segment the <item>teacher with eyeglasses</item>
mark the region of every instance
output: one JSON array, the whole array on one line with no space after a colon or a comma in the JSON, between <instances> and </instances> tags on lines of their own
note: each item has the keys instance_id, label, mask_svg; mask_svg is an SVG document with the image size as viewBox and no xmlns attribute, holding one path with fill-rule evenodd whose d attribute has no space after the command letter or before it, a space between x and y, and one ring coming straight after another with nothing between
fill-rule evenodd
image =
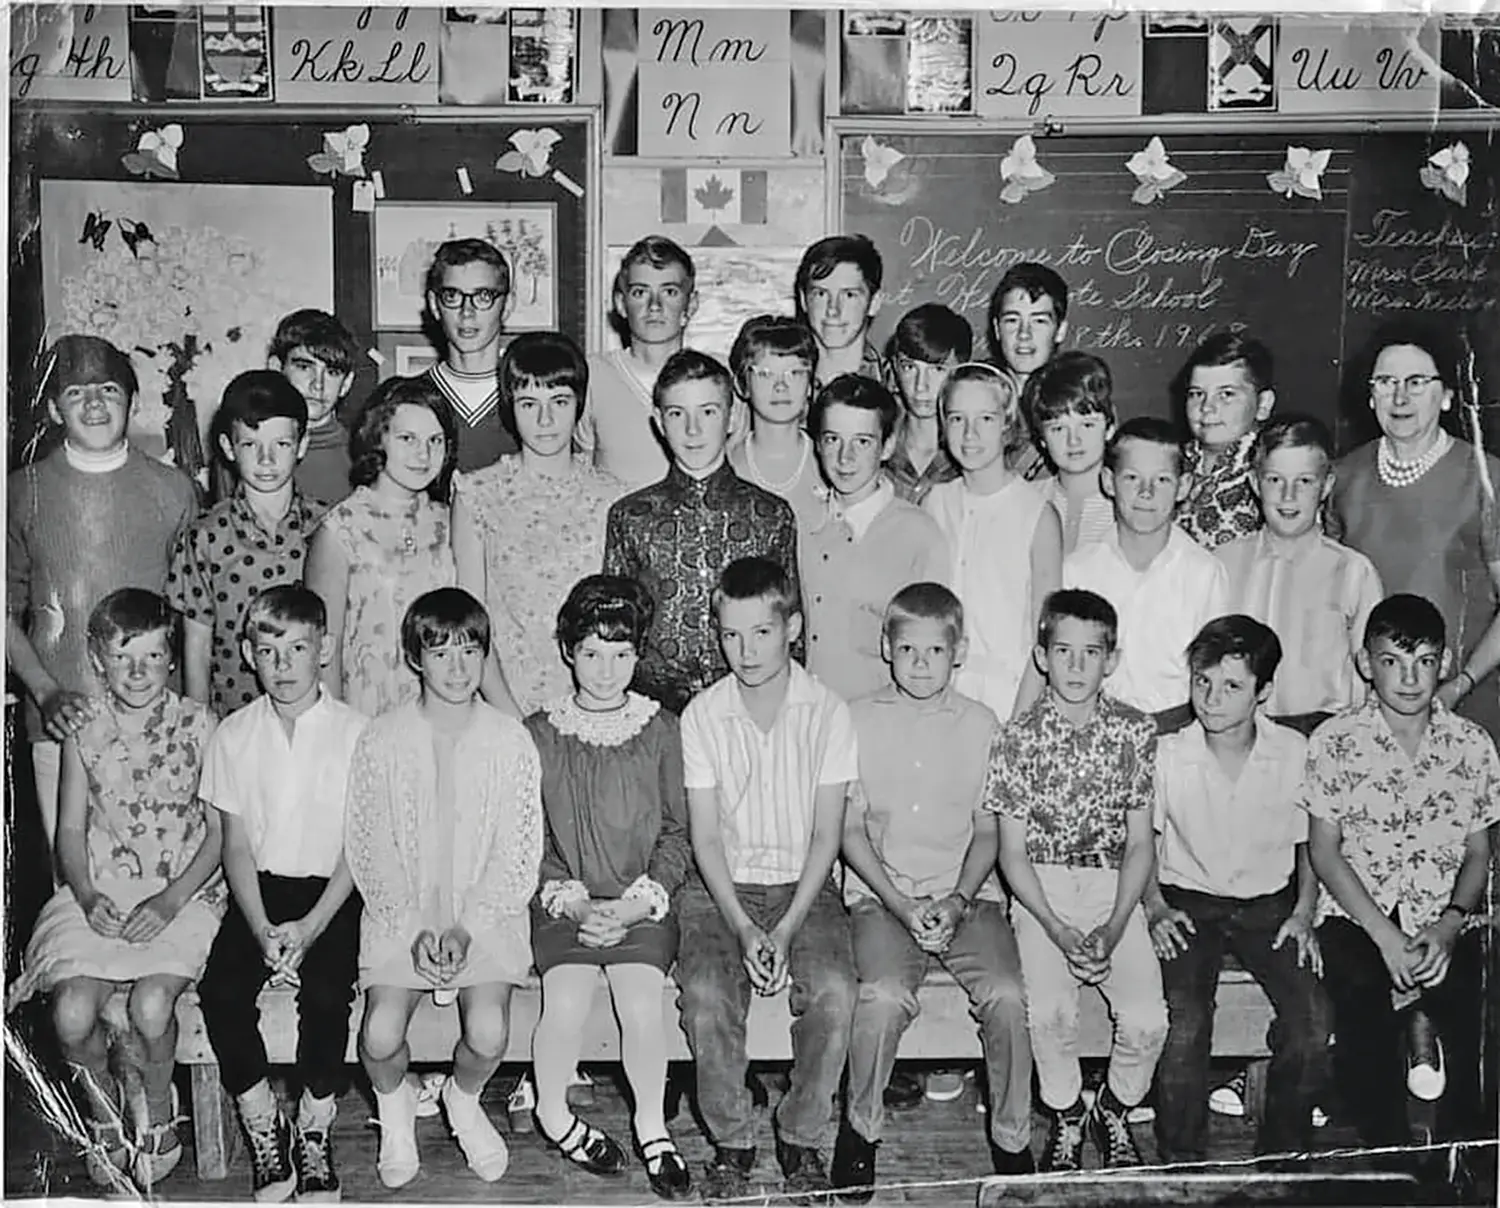
<instances>
[{"instance_id":1,"label":"teacher with eyeglasses","mask_svg":"<svg viewBox=\"0 0 1500 1208\"><path fill-rule=\"evenodd\" d=\"M1445 619L1450 660L1443 670L1438 700L1483 725L1492 737L1500 737L1500 685L1492 674L1500 660L1500 626L1496 617L1500 594L1500 510L1495 503L1495 486L1500 483L1500 461L1448 430L1462 430L1455 353L1439 333L1416 322L1405 321L1383 328L1374 341L1367 398L1383 435L1347 454L1339 463L1327 513L1328 531L1372 560L1388 593L1409 592L1431 599Z\"/></svg>"}]
</instances>

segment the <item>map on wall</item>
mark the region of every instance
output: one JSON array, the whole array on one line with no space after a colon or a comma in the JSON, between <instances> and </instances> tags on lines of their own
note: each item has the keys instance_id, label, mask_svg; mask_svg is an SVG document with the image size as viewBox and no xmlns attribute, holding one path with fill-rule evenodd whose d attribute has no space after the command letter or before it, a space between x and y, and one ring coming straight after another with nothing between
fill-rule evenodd
<instances>
[{"instance_id":1,"label":"map on wall","mask_svg":"<svg viewBox=\"0 0 1500 1208\"><path fill-rule=\"evenodd\" d=\"M492 244L504 254L511 270L512 308L504 323L507 331L556 330L558 318L557 281L556 208L554 204L489 202L472 204L424 203L384 203L376 205L373 228L373 327L377 330L421 328L425 277L437 247L444 241L476 237Z\"/></svg>"}]
</instances>

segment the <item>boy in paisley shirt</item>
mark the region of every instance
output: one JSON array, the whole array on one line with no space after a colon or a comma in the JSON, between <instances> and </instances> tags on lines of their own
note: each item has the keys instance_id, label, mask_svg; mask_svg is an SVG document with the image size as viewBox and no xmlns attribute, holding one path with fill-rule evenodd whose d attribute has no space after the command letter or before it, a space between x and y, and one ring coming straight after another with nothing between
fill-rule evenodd
<instances>
[{"instance_id":1,"label":"boy in paisley shirt","mask_svg":"<svg viewBox=\"0 0 1500 1208\"><path fill-rule=\"evenodd\" d=\"M1451 667L1444 622L1436 607L1422 596L1390 595L1372 610L1356 662L1374 690L1365 704L1328 720L1311 735L1301 804L1309 813L1309 856L1328 892L1322 900L1317 931L1334 1011L1334 1078L1362 1142L1374 1146L1407 1145L1410 1141L1405 1091L1436 1099L1435 1140L1494 1137L1496 1073L1495 1046L1481 1041L1485 1000L1485 928L1467 926L1484 899L1491 834L1500 818L1500 758L1488 733L1433 699Z\"/></svg>"},{"instance_id":2,"label":"boy in paisley shirt","mask_svg":"<svg viewBox=\"0 0 1500 1208\"><path fill-rule=\"evenodd\" d=\"M1139 903L1155 860L1152 826L1157 730L1151 717L1102 693L1103 680L1116 666L1118 622L1114 607L1092 591L1062 589L1048 596L1042 611L1034 657L1049 687L1033 705L1005 727L992 748L983 805L1000 816L1000 865L1014 896L1011 913L1028 996L1028 1022L1040 1092L1051 1121L1041 1170L1079 1170L1085 1131L1091 1135L1105 1165L1118 1168L1142 1163L1125 1117L1149 1089L1168 1030L1162 976ZM1108 1000L1115 1023L1107 1081L1091 1109L1084 1109L1078 1049L1079 989L1096 984Z\"/></svg>"}]
</instances>

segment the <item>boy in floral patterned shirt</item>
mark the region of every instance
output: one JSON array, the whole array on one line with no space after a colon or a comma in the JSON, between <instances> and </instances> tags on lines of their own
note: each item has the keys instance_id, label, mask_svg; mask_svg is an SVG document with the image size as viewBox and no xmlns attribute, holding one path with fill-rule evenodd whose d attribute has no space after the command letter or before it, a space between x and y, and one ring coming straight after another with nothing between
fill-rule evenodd
<instances>
[{"instance_id":1,"label":"boy in floral patterned shirt","mask_svg":"<svg viewBox=\"0 0 1500 1208\"><path fill-rule=\"evenodd\" d=\"M1466 928L1468 917L1482 902L1488 870L1489 832L1500 817L1500 759L1487 732L1433 699L1450 663L1443 617L1428 599L1405 593L1387 597L1371 613L1356 662L1374 690L1366 704L1328 720L1312 734L1301 804L1308 810L1311 863L1326 886L1318 934L1334 1011L1336 1083L1363 1142L1373 1146L1405 1145L1411 1140L1405 1111L1408 1084L1430 1099L1437 1090L1436 1140L1470 1139L1494 1134L1496 1069L1494 1045L1481 1046L1484 999L1484 930ZM1488 1063L1486 1106L1481 1110L1480 1061Z\"/></svg>"},{"instance_id":2,"label":"boy in floral patterned shirt","mask_svg":"<svg viewBox=\"0 0 1500 1208\"><path fill-rule=\"evenodd\" d=\"M1146 1096L1168 1031L1160 968L1139 903L1155 859L1152 826L1157 730L1151 717L1102 693L1101 684L1117 663L1118 617L1109 602L1091 591L1065 589L1050 594L1043 607L1034 657L1049 682L1044 694L1000 733L991 752L983 805L1000 816L1000 865L1014 896L1011 913L1028 996L1029 1028L1040 1092L1052 1120L1041 1170L1079 1170L1085 1131L1090 1133L1107 1167L1138 1165L1142 1161L1128 1127L1127 1113ZM1090 1111L1084 1108L1078 1050L1079 988L1096 984L1108 1001L1116 1024L1106 1083Z\"/></svg>"}]
</instances>

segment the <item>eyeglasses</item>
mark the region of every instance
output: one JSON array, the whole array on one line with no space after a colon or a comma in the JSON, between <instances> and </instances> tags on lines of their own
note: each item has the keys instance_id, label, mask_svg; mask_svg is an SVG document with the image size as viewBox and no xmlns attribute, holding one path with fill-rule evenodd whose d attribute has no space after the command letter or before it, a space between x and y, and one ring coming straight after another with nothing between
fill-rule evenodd
<instances>
[{"instance_id":1,"label":"eyeglasses","mask_svg":"<svg viewBox=\"0 0 1500 1208\"><path fill-rule=\"evenodd\" d=\"M790 384L803 384L811 378L811 370L805 366L800 366L782 369L774 369L764 366L756 366L749 370L750 376L760 384L767 385L783 382Z\"/></svg>"},{"instance_id":2,"label":"eyeglasses","mask_svg":"<svg viewBox=\"0 0 1500 1208\"><path fill-rule=\"evenodd\" d=\"M1389 375L1377 375L1370 378L1370 391L1372 398L1378 401L1388 401L1394 397L1399 386L1405 395L1410 396L1418 394L1426 390L1434 383L1441 381L1440 375L1413 374L1400 378Z\"/></svg>"},{"instance_id":3,"label":"eyeglasses","mask_svg":"<svg viewBox=\"0 0 1500 1208\"><path fill-rule=\"evenodd\" d=\"M478 312L490 311L505 294L501 291L491 288L482 288L471 291L465 291L452 287L443 287L435 292L440 306L447 310L459 310L468 302Z\"/></svg>"}]
</instances>

